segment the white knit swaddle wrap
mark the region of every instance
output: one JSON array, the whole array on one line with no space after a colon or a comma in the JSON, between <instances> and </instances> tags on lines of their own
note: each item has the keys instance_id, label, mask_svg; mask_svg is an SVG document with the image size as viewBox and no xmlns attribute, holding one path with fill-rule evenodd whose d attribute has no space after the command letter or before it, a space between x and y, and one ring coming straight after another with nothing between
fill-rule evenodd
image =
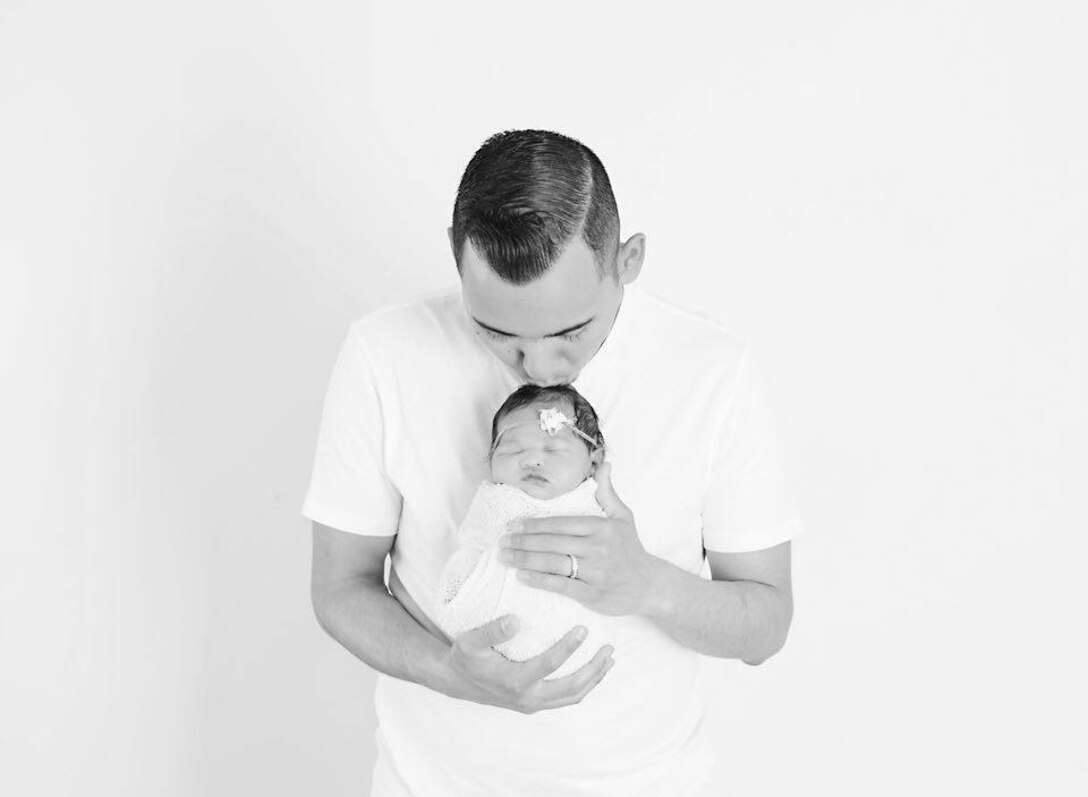
<instances>
[{"instance_id":1,"label":"white knit swaddle wrap","mask_svg":"<svg viewBox=\"0 0 1088 797\"><path fill-rule=\"evenodd\" d=\"M584 625L589 633L577 650L548 679L570 674L589 660L600 646L613 640L604 637L608 618L563 595L532 587L518 581L517 570L499 561L498 538L507 532L507 525L513 520L533 517L585 515L606 516L595 499L597 483L590 478L573 490L550 500L537 499L510 485L485 483L480 486L459 529L459 548L446 565L440 579L435 617L440 628L451 638L506 614L516 614L520 622L518 633L513 638L493 647L509 659L523 661L544 651L576 625Z\"/></svg>"}]
</instances>

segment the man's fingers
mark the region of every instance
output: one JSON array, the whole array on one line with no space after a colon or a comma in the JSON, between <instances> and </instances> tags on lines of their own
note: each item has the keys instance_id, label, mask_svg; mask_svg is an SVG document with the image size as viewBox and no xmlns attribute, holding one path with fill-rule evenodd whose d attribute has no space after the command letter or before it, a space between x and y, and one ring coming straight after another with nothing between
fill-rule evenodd
<instances>
[{"instance_id":1,"label":"man's fingers","mask_svg":"<svg viewBox=\"0 0 1088 797\"><path fill-rule=\"evenodd\" d=\"M483 625L464 633L458 638L462 645L469 648L485 650L491 646L499 644L512 638L516 635L519 624L516 615L508 614L491 621Z\"/></svg>"},{"instance_id":2,"label":"man's fingers","mask_svg":"<svg viewBox=\"0 0 1088 797\"><path fill-rule=\"evenodd\" d=\"M568 659L584 640L587 632L583 626L578 626L572 629L557 642L541 653L523 662L524 670L524 676L528 682L539 681L556 670Z\"/></svg>"},{"instance_id":3,"label":"man's fingers","mask_svg":"<svg viewBox=\"0 0 1088 797\"><path fill-rule=\"evenodd\" d=\"M571 703L578 703L582 701L588 693L598 685L612 668L615 662L613 656L610 655L601 657L601 665L594 676L573 696Z\"/></svg>"},{"instance_id":4,"label":"man's fingers","mask_svg":"<svg viewBox=\"0 0 1088 797\"><path fill-rule=\"evenodd\" d=\"M546 709L579 703L592 689L596 687L612 667L615 661L612 657L613 649L611 645L604 645L597 652L592 659L575 672L561 678L546 680L541 685L542 708Z\"/></svg>"},{"instance_id":5,"label":"man's fingers","mask_svg":"<svg viewBox=\"0 0 1088 797\"><path fill-rule=\"evenodd\" d=\"M600 527L601 523L607 522L606 518L591 516L550 516L548 517L527 518L522 521L520 526L512 526L511 531L519 532L526 535L545 533L560 534L570 536L587 536Z\"/></svg>"},{"instance_id":6,"label":"man's fingers","mask_svg":"<svg viewBox=\"0 0 1088 797\"><path fill-rule=\"evenodd\" d=\"M570 575L572 569L571 558L565 553L555 553L516 551L508 551L504 560L509 566L516 569L548 573L565 577Z\"/></svg>"},{"instance_id":7,"label":"man's fingers","mask_svg":"<svg viewBox=\"0 0 1088 797\"><path fill-rule=\"evenodd\" d=\"M573 554L580 557L585 556L591 551L591 543L584 538L567 535L548 533L533 533L531 534L514 534L508 535L508 548L527 551L554 552L564 554Z\"/></svg>"},{"instance_id":8,"label":"man's fingers","mask_svg":"<svg viewBox=\"0 0 1088 797\"><path fill-rule=\"evenodd\" d=\"M500 703L527 713L578 703L600 682L611 667L613 646L603 645L590 661L571 674L547 681L544 677L556 671L583 642L588 632L583 626L577 626L544 652L523 662L509 662L504 666L517 668L509 673L515 678L507 684L522 695L514 704ZM505 615L458 636L455 641L463 650L484 650L511 638L517 633L517 619L515 615Z\"/></svg>"},{"instance_id":9,"label":"man's fingers","mask_svg":"<svg viewBox=\"0 0 1088 797\"><path fill-rule=\"evenodd\" d=\"M630 518L632 514L630 510L616 493L611 480L611 473L612 467L610 462L604 462L599 466L595 475L598 486L595 497L599 505L609 516Z\"/></svg>"}]
</instances>

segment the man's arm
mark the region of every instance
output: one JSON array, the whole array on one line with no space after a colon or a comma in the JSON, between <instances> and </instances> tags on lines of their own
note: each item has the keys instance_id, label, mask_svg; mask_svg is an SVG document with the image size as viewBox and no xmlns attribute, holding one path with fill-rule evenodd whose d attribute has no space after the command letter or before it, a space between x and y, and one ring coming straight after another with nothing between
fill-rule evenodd
<instances>
[{"instance_id":1,"label":"man's arm","mask_svg":"<svg viewBox=\"0 0 1088 797\"><path fill-rule=\"evenodd\" d=\"M525 583L570 597L605 615L641 615L651 620L680 643L707 656L741 659L750 664L759 664L783 647L792 616L792 597L789 541L757 552L725 553L706 550L712 581L686 571L646 551L640 542L631 510L617 495L611 482L611 465L605 461L597 470L597 499L607 518L584 516L531 518L510 524L510 532L499 539L503 562L520 570L518 577ZM569 578L569 554L581 562L577 579Z\"/></svg>"},{"instance_id":2,"label":"man's arm","mask_svg":"<svg viewBox=\"0 0 1088 797\"><path fill-rule=\"evenodd\" d=\"M314 522L311 594L315 614L322 628L358 658L380 672L441 691L442 662L449 646L425 631L389 593L384 582L384 563L396 537L353 535Z\"/></svg>"},{"instance_id":3,"label":"man's arm","mask_svg":"<svg viewBox=\"0 0 1088 797\"><path fill-rule=\"evenodd\" d=\"M783 647L792 618L792 599L790 545L788 541L764 550L744 553L705 551L713 580L687 572L662 559L653 557L655 576L647 592L647 603L642 613L683 645L705 655L724 658L738 658L750 665L760 664Z\"/></svg>"},{"instance_id":4,"label":"man's arm","mask_svg":"<svg viewBox=\"0 0 1088 797\"><path fill-rule=\"evenodd\" d=\"M548 681L541 680L560 666L581 643L573 630L543 654L523 662L509 662L490 647L516 635L516 625L499 618L448 643L425 630L386 589L383 565L395 538L350 534L314 522L313 531L312 603L320 626L359 659L382 673L422 685L452 697L504 707L525 713L577 703L600 681L611 666L611 646L603 646L590 662L571 675Z\"/></svg>"}]
</instances>

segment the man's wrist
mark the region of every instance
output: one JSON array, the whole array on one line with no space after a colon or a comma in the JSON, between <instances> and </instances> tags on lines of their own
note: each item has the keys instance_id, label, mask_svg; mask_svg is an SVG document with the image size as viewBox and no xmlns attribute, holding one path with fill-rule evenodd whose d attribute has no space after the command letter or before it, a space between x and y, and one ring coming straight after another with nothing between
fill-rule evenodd
<instances>
[{"instance_id":1,"label":"man's wrist","mask_svg":"<svg viewBox=\"0 0 1088 797\"><path fill-rule=\"evenodd\" d=\"M652 621L659 622L670 615L674 604L675 586L675 576L679 569L667 560L647 553L646 583L643 595L643 602L638 614Z\"/></svg>"},{"instance_id":2,"label":"man's wrist","mask_svg":"<svg viewBox=\"0 0 1088 797\"><path fill-rule=\"evenodd\" d=\"M451 697L456 696L455 684L449 666L449 645L443 643L439 645L427 645L424 654L421 658L423 675L422 684L431 689Z\"/></svg>"}]
</instances>

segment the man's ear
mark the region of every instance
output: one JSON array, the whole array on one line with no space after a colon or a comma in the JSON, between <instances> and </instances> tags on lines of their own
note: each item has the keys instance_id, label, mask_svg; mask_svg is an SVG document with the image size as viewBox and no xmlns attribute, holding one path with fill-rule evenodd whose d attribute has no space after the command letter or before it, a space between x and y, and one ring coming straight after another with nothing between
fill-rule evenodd
<instances>
[{"instance_id":1,"label":"man's ear","mask_svg":"<svg viewBox=\"0 0 1088 797\"><path fill-rule=\"evenodd\" d=\"M451 251L454 257L455 261L457 260L457 253L456 248L454 242L453 230L452 226L447 228L447 235L449 242Z\"/></svg>"},{"instance_id":2,"label":"man's ear","mask_svg":"<svg viewBox=\"0 0 1088 797\"><path fill-rule=\"evenodd\" d=\"M632 283L639 274L645 257L645 234L637 233L619 246L616 258L616 282L624 285Z\"/></svg>"}]
</instances>

